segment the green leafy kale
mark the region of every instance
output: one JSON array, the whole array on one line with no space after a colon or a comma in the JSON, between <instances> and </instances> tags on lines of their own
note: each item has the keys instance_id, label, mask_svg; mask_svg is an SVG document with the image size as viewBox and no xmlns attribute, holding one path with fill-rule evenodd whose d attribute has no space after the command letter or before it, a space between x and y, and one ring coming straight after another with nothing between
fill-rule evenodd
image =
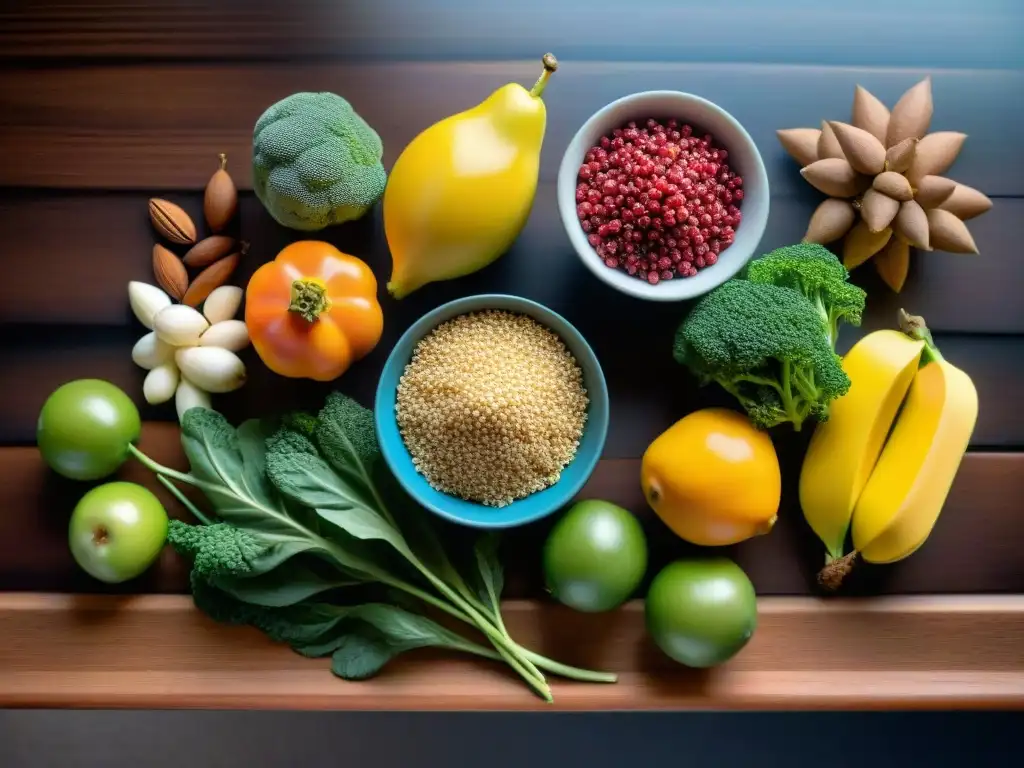
<instances>
[{"instance_id":1,"label":"green leafy kale","mask_svg":"<svg viewBox=\"0 0 1024 768\"><path fill-rule=\"evenodd\" d=\"M848 282L849 273L834 253L824 246L816 243L801 243L777 248L748 264L746 277L750 282L772 284L795 289L805 295L813 304L826 327L829 344L835 350L840 321L856 327L861 324L866 298L865 290Z\"/></svg>"},{"instance_id":2,"label":"green leafy kale","mask_svg":"<svg viewBox=\"0 0 1024 768\"><path fill-rule=\"evenodd\" d=\"M818 311L808 298L795 289L733 278L703 297L677 329L673 350L674 358L689 369L704 384L715 382L737 399L756 426L766 429L788 422L798 432L808 416L827 421L831 401L847 392L851 384L827 337Z\"/></svg>"}]
</instances>

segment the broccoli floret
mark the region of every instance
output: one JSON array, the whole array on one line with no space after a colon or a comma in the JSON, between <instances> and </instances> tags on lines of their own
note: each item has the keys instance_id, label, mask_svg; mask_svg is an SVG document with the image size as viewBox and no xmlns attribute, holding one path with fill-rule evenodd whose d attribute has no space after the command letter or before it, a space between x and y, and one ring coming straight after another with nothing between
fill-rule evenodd
<instances>
[{"instance_id":1,"label":"broccoli floret","mask_svg":"<svg viewBox=\"0 0 1024 768\"><path fill-rule=\"evenodd\" d=\"M287 97L268 108L255 124L253 136L253 182L256 195L276 221L284 226L303 231L313 231L362 217L382 195L386 184L386 172L382 163L383 148L380 136L341 96L327 92L300 92Z\"/></svg>"},{"instance_id":2,"label":"broccoli floret","mask_svg":"<svg viewBox=\"0 0 1024 768\"><path fill-rule=\"evenodd\" d=\"M802 293L790 288L733 278L705 296L682 323L676 334L673 353L676 360L690 369L704 385L715 381L739 401L754 424L766 429L789 421L797 432L808 415L827 421L830 402L848 391L851 384L827 338L816 308Z\"/></svg>"},{"instance_id":3,"label":"broccoli floret","mask_svg":"<svg viewBox=\"0 0 1024 768\"><path fill-rule=\"evenodd\" d=\"M268 547L246 531L225 523L216 523L209 525L191 525L178 520L170 520L167 540L179 554L193 561L193 575L208 581L220 576L246 576L253 570L252 564L268 551Z\"/></svg>"},{"instance_id":4,"label":"broccoli floret","mask_svg":"<svg viewBox=\"0 0 1024 768\"><path fill-rule=\"evenodd\" d=\"M834 349L837 341L839 322L845 322L855 327L860 325L867 295L863 289L848 282L849 273L833 252L822 245L814 243L800 243L778 248L751 262L747 269L747 280L756 283L767 283L796 289L805 295L814 305L826 327L830 346Z\"/></svg>"}]
</instances>

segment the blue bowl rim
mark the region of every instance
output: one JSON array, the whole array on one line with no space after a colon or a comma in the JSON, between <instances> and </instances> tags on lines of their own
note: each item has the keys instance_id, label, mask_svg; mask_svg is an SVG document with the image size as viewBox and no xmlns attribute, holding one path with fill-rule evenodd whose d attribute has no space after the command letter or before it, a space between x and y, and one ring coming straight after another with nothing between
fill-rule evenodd
<instances>
[{"instance_id":1,"label":"blue bowl rim","mask_svg":"<svg viewBox=\"0 0 1024 768\"><path fill-rule=\"evenodd\" d=\"M442 518L459 525L481 529L508 529L535 522L555 512L577 495L589 479L601 458L606 440L609 422L609 395L606 381L600 361L583 334L563 316L539 302L511 294L487 293L461 297L440 305L422 315L404 332L393 346L383 366L374 399L374 419L382 456L396 480L415 502ZM598 450L581 464L583 470L578 481L566 486L560 495L561 501L528 516L488 524L470 520L451 514L442 507L421 498L405 479L402 472L395 471L396 458L380 438L385 410L394 421L393 399L385 397L384 372L398 363L397 351L407 345L411 347L441 322L437 319L439 315L466 305L475 305L476 309L467 309L466 312L484 310L484 304L495 301L507 302L521 306L523 311L550 328L547 318L559 321L572 331L573 335L592 362L597 374L597 387L590 381L585 383L593 408L595 394L599 400L599 409L605 414L605 418L595 421L588 419L587 429L596 428ZM580 460L577 455L570 464ZM560 487L560 482L551 488Z\"/></svg>"}]
</instances>

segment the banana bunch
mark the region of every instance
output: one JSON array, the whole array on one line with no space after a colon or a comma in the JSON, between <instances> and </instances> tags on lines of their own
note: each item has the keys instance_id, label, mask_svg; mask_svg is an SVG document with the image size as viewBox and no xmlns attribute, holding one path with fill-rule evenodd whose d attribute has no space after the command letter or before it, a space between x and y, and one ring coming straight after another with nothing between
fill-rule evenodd
<instances>
[{"instance_id":1,"label":"banana bunch","mask_svg":"<svg viewBox=\"0 0 1024 768\"><path fill-rule=\"evenodd\" d=\"M927 540L941 511L976 424L978 409L977 391L969 375L942 358L922 318L900 311L900 330L879 330L865 336L844 356L843 367L852 382L848 393L832 403L829 419L816 427L803 462L799 484L800 502L805 519L826 548L826 564L818 579L827 588L836 589L859 555L865 561L882 564L896 562L915 552ZM853 551L845 555L847 534L852 533Z\"/></svg>"}]
</instances>

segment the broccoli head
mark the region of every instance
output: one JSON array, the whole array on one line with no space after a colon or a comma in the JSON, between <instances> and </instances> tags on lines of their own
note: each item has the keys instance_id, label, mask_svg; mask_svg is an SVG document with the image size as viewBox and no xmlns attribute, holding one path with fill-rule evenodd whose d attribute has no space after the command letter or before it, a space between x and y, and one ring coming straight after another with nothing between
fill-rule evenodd
<instances>
[{"instance_id":1,"label":"broccoli head","mask_svg":"<svg viewBox=\"0 0 1024 768\"><path fill-rule=\"evenodd\" d=\"M746 277L750 282L772 284L798 290L812 302L826 326L830 345L834 349L837 341L839 322L845 322L853 326L860 326L867 296L864 290L848 282L849 274L836 255L822 245L814 243L800 243L778 248L753 261L748 265Z\"/></svg>"},{"instance_id":2,"label":"broccoli head","mask_svg":"<svg viewBox=\"0 0 1024 768\"><path fill-rule=\"evenodd\" d=\"M253 178L255 194L279 225L309 232L362 217L382 195L386 184L386 172L382 163L383 146L379 135L342 96L327 92L299 92L291 95L269 107L257 121L253 135Z\"/></svg>"},{"instance_id":3,"label":"broccoli head","mask_svg":"<svg viewBox=\"0 0 1024 768\"><path fill-rule=\"evenodd\" d=\"M686 367L704 384L715 382L738 400L754 424L765 429L787 422L798 432L807 416L827 421L831 401L847 392L851 383L828 339L817 310L808 298L795 289L766 283L756 283L736 278L728 281L704 297L681 324L675 337L674 358Z\"/></svg>"}]
</instances>

